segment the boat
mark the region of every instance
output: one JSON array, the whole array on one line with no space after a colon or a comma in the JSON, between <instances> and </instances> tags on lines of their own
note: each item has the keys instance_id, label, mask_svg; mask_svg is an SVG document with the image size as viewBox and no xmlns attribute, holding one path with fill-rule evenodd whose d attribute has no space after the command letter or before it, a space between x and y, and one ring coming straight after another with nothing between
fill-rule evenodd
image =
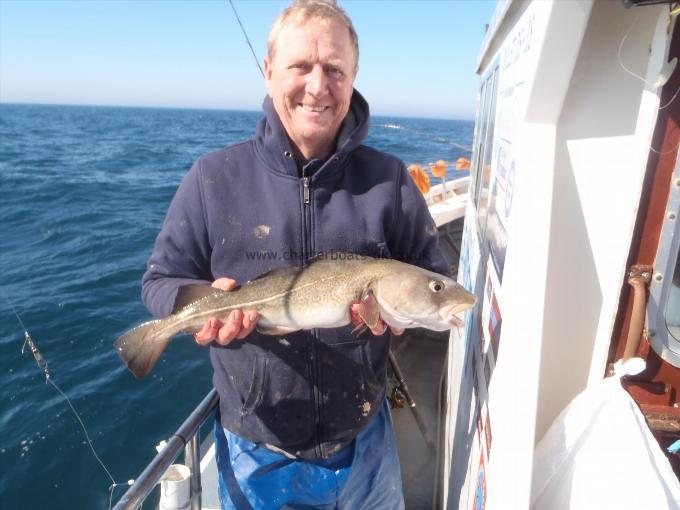
<instances>
[{"instance_id":1,"label":"boat","mask_svg":"<svg viewBox=\"0 0 680 510\"><path fill-rule=\"evenodd\" d=\"M429 190L427 200L445 245L450 239L449 257L456 258L458 280L478 296L478 305L467 314L465 325L442 335L407 337L393 349L420 418L404 409L393 411L399 444L407 508L488 509L565 508L578 497L621 502L649 509L660 485L666 488L664 504L652 508L679 508L680 444L680 205L680 69L676 69L680 50L677 3L654 0L573 1L501 0L488 26L476 68L480 83L470 177L459 185L467 192L442 196L441 188ZM134 508L142 501L185 447L185 464L201 469L171 471L185 480L176 508L219 508L209 442L199 449L199 423L210 418L217 396L211 392L115 507ZM556 453L545 442L566 429L565 415L604 387L623 392L632 403L629 416L640 419L636 434L609 451L605 443L576 442ZM568 477L555 477L560 499L537 482L552 461L551 469L576 452L606 466L618 450L633 450L635 445L649 454L651 473L640 464L625 462L596 473L588 486L589 467L582 466ZM595 417L614 439L626 423L609 421L607 412ZM165 477L161 508L168 508L178 486ZM642 370L621 372L637 359ZM615 485L633 476L641 482ZM582 435L596 428L585 424Z\"/></svg>"}]
</instances>

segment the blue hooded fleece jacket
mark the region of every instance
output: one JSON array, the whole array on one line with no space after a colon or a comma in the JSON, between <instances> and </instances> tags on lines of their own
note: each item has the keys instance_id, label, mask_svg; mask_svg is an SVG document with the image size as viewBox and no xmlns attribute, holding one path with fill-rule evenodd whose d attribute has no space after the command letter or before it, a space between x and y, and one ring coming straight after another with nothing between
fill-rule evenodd
<instances>
[{"instance_id":1,"label":"blue hooded fleece jacket","mask_svg":"<svg viewBox=\"0 0 680 510\"><path fill-rule=\"evenodd\" d=\"M316 254L336 251L395 258L444 274L450 272L437 244L437 230L424 201L401 160L360 144L368 132L369 108L363 97L354 90L349 111L338 136L336 152L325 161L313 160L300 169L284 128L269 97L264 102L265 118L259 122L254 139L200 157L184 178L173 199L143 277L142 296L147 308L158 317L170 315L179 286L200 283L209 284L223 275L243 283L277 267L302 264ZM326 458L349 443L379 410L385 395L389 333L374 338L369 331L357 336L351 334L352 326L302 331L278 337L253 333L244 341L235 341L224 347L214 343L209 350L214 371L213 382L220 396L221 424L228 430L255 443L274 446L303 459Z\"/></svg>"}]
</instances>

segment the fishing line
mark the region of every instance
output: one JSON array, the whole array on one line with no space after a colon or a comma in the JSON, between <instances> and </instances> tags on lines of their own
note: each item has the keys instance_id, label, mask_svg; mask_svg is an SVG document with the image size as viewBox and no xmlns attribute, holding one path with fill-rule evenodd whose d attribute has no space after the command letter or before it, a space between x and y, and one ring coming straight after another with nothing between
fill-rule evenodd
<instances>
[{"instance_id":1,"label":"fishing line","mask_svg":"<svg viewBox=\"0 0 680 510\"><path fill-rule=\"evenodd\" d=\"M0 286L0 291L7 302L20 325L24 334L24 342L21 349L21 354L23 355L27 346L33 355L38 367L45 375L46 382L53 386L56 391L65 399L68 405L76 417L81 427L91 451L98 462L112 483L109 487L109 509L111 509L113 492L115 487L125 485L130 485L132 481L129 481L124 484L117 483L104 463L95 450L84 423L69 398L54 381L49 373L48 364L40 352L11 300L4 290L4 286Z\"/></svg>"},{"instance_id":2,"label":"fishing line","mask_svg":"<svg viewBox=\"0 0 680 510\"><path fill-rule=\"evenodd\" d=\"M647 82L645 78L632 71L625 66L622 59L622 51L623 45L636 23L639 17L638 15L633 21L633 22L626 33L623 37L619 45L618 50L618 62L621 68L626 72L632 76L647 84Z\"/></svg>"},{"instance_id":3,"label":"fishing line","mask_svg":"<svg viewBox=\"0 0 680 510\"><path fill-rule=\"evenodd\" d=\"M657 109L662 110L668 107L676 98L680 92L680 88L679 86L675 93L669 101L664 105L659 107L659 108Z\"/></svg>"},{"instance_id":4,"label":"fishing line","mask_svg":"<svg viewBox=\"0 0 680 510\"><path fill-rule=\"evenodd\" d=\"M619 44L618 51L618 62L621 68L630 75L641 81L646 85L652 88L658 88L656 84L651 84L644 78L626 67L622 58L622 49L625 42L638 20L639 16L633 20L631 25ZM679 86L675 93L665 105L658 107L658 110L663 110L672 104L680 92L680 88ZM671 17L675 15L673 11L670 12ZM668 79L670 79L669 75Z\"/></svg>"},{"instance_id":5,"label":"fishing line","mask_svg":"<svg viewBox=\"0 0 680 510\"><path fill-rule=\"evenodd\" d=\"M678 142L674 148L667 151L658 151L652 147L650 146L650 150L658 155L665 155L676 152L680 146L680 142Z\"/></svg>"},{"instance_id":6,"label":"fishing line","mask_svg":"<svg viewBox=\"0 0 680 510\"><path fill-rule=\"evenodd\" d=\"M647 86L654 88L659 88L654 84L648 83L646 79L627 68L623 62L622 55L622 49L625 42L638 20L639 16L633 20L631 25L619 44L618 51L618 62L621 68L630 75L642 81ZM656 150L650 143L649 150L650 150L658 155L665 155L676 151L680 145L680 141L674 148L668 151L663 151ZM669 101L665 104L658 107L658 110L663 110L670 106L673 103L680 92L680 86L678 88ZM670 10L669 14L671 18L679 13L678 7ZM670 74L667 79L668 81L670 78Z\"/></svg>"},{"instance_id":7,"label":"fishing line","mask_svg":"<svg viewBox=\"0 0 680 510\"><path fill-rule=\"evenodd\" d=\"M257 66L263 78L264 78L264 73L257 56L252 45L243 25L239 17L235 7L232 0L228 0L231 6L235 16L244 36L254 58Z\"/></svg>"}]
</instances>

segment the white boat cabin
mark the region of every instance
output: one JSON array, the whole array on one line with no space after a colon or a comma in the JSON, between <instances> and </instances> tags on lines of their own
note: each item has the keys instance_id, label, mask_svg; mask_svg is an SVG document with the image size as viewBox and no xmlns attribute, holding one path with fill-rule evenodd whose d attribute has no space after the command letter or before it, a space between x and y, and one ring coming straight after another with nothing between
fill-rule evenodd
<instances>
[{"instance_id":1,"label":"white boat cabin","mask_svg":"<svg viewBox=\"0 0 680 510\"><path fill-rule=\"evenodd\" d=\"M444 508L505 509L543 508L532 495L535 449L560 413L581 391L596 388L623 356L630 335L628 358L636 355L646 361L645 371L623 382L643 416L655 449L666 451L657 465L659 472L680 474L680 457L665 449L680 437L680 269L677 264L680 241L680 172L677 161L680 138L680 69L676 66L680 50L677 2L560 0L552 1L501 1L490 23L477 65L480 82L470 196L467 203L458 281L477 294L480 303L467 317L466 327L452 331L449 343L447 400L440 497ZM591 497L613 489L606 472L592 478ZM642 266L634 283L642 290L636 306L628 276L633 266ZM680 508L673 476L667 494L668 508ZM551 508L584 508L568 503L578 486L562 493L568 499Z\"/></svg>"}]
</instances>

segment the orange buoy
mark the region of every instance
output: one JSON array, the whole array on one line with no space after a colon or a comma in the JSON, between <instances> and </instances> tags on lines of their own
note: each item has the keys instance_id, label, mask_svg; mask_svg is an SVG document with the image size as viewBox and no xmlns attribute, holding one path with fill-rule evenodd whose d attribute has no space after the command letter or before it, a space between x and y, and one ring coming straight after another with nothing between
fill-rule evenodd
<instances>
[{"instance_id":1,"label":"orange buoy","mask_svg":"<svg viewBox=\"0 0 680 510\"><path fill-rule=\"evenodd\" d=\"M413 179L416 185L422 194L426 194L430 189L430 183L429 176L427 175L422 167L416 164L411 164L408 168L409 173Z\"/></svg>"},{"instance_id":2,"label":"orange buoy","mask_svg":"<svg viewBox=\"0 0 680 510\"><path fill-rule=\"evenodd\" d=\"M446 172L447 166L445 161L443 160L437 160L431 169L432 173L435 177L443 178L446 176Z\"/></svg>"},{"instance_id":3,"label":"orange buoy","mask_svg":"<svg viewBox=\"0 0 680 510\"><path fill-rule=\"evenodd\" d=\"M456 170L469 170L471 166L471 163L469 159L462 157L460 157L456 162Z\"/></svg>"}]
</instances>

